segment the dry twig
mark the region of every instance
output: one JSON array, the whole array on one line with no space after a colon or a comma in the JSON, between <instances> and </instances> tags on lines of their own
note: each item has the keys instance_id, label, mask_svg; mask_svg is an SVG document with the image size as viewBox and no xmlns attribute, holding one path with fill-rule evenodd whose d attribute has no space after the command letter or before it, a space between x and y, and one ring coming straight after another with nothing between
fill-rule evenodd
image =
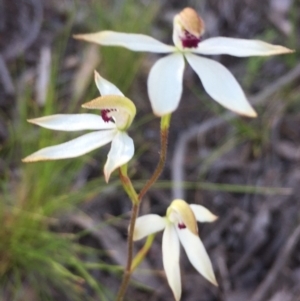
<instances>
[{"instance_id":1,"label":"dry twig","mask_svg":"<svg viewBox=\"0 0 300 301\"><path fill-rule=\"evenodd\" d=\"M282 270L286 264L294 249L300 238L300 226L298 226L290 236L286 242L283 246L273 266L265 279L257 289L250 300L251 301L260 301L265 300L265 297L272 284L274 284L278 275Z\"/></svg>"}]
</instances>

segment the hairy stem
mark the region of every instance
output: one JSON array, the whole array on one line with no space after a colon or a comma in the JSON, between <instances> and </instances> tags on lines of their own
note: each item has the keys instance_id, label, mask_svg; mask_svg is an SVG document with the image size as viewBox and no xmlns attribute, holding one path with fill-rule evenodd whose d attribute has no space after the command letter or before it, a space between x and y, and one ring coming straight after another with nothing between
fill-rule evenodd
<instances>
[{"instance_id":1,"label":"hairy stem","mask_svg":"<svg viewBox=\"0 0 300 301\"><path fill-rule=\"evenodd\" d=\"M116 301L122 301L126 292L130 279L131 275L134 270L141 262L151 246L154 238L154 236L148 239L146 244L144 248L140 251L136 259L133 262L133 237L136 220L137 219L141 201L144 196L149 189L156 181L160 175L162 171L165 164L167 151L168 136L171 114L161 117L161 147L160 158L157 166L152 176L148 181L139 194L137 194L134 188L130 179L127 174L127 165L121 166L119 170L119 174L122 185L124 189L130 198L132 202L132 210L129 228L128 238L127 253L127 261L121 285L117 295Z\"/></svg>"},{"instance_id":2,"label":"hairy stem","mask_svg":"<svg viewBox=\"0 0 300 301\"><path fill-rule=\"evenodd\" d=\"M127 253L128 251L127 257L127 261L121 285L116 298L117 301L122 301L126 292L130 279L132 272L131 268L133 257L133 234L134 230L135 222L137 218L139 209L139 204L133 204L131 217L129 229L128 240Z\"/></svg>"},{"instance_id":3,"label":"hairy stem","mask_svg":"<svg viewBox=\"0 0 300 301\"><path fill-rule=\"evenodd\" d=\"M156 182L160 175L164 167L166 160L167 152L168 138L170 119L171 115L167 115L162 117L161 122L161 129L160 133L161 137L161 148L159 161L156 168L151 177L147 182L140 192L138 196L139 200L141 200L153 184Z\"/></svg>"},{"instance_id":4,"label":"hairy stem","mask_svg":"<svg viewBox=\"0 0 300 301\"><path fill-rule=\"evenodd\" d=\"M134 188L130 179L127 174L127 164L126 166L122 166L119 170L120 179L124 189L130 198L132 202L132 209L130 221L128 237L127 242L127 261L122 281L116 299L118 301L122 301L126 292L131 275L131 267L133 259L133 238L135 223L138 215L140 204L137 193Z\"/></svg>"}]
</instances>

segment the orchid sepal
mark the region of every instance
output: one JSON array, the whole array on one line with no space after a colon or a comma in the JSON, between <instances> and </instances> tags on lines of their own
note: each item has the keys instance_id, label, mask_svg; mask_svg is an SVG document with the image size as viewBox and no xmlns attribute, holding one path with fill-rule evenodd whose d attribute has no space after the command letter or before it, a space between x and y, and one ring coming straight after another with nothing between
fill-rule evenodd
<instances>
[{"instance_id":1,"label":"orchid sepal","mask_svg":"<svg viewBox=\"0 0 300 301\"><path fill-rule=\"evenodd\" d=\"M207 58L201 57L190 53L185 55L186 58L190 65L197 74L201 81L206 92L216 101L226 108L239 114L249 117L256 117L257 114L248 101L241 87L235 78L232 74L228 69L218 62ZM217 79L218 85L215 84Z\"/></svg>"},{"instance_id":2,"label":"orchid sepal","mask_svg":"<svg viewBox=\"0 0 300 301\"><path fill-rule=\"evenodd\" d=\"M105 179L107 183L108 183L111 173L119 167L125 164L131 160L134 154L134 144L132 138L128 136L127 132L118 131L114 137L112 141L111 148L108 154L106 164L105 162L104 171Z\"/></svg>"},{"instance_id":3,"label":"orchid sepal","mask_svg":"<svg viewBox=\"0 0 300 301\"><path fill-rule=\"evenodd\" d=\"M147 83L148 88L148 92L152 109L155 115L161 117L170 114L176 110L179 104L182 93L182 85L185 62L184 61L184 57L179 53L174 53L158 60L154 65L150 71Z\"/></svg>"},{"instance_id":4,"label":"orchid sepal","mask_svg":"<svg viewBox=\"0 0 300 301\"><path fill-rule=\"evenodd\" d=\"M124 94L113 84L107 80L105 79L95 70L94 73L94 79L97 87L101 96L110 95L115 95L124 96Z\"/></svg>"},{"instance_id":5,"label":"orchid sepal","mask_svg":"<svg viewBox=\"0 0 300 301\"><path fill-rule=\"evenodd\" d=\"M229 55L239 57L262 56L269 56L273 55L286 54L295 52L295 51L284 46L271 44L260 40L251 40L234 38L226 37L213 37L205 40L198 44L197 48L192 50L194 53L206 55Z\"/></svg>"},{"instance_id":6,"label":"orchid sepal","mask_svg":"<svg viewBox=\"0 0 300 301\"><path fill-rule=\"evenodd\" d=\"M28 122L48 129L60 131L68 131L89 130L95 130L114 129L116 125L112 122L106 122L98 115L87 113L81 114L58 114L46 116L41 117L27 120Z\"/></svg>"},{"instance_id":7,"label":"orchid sepal","mask_svg":"<svg viewBox=\"0 0 300 301\"><path fill-rule=\"evenodd\" d=\"M64 143L53 146L46 147L22 159L22 161L27 163L30 162L44 161L64 159L73 158L78 157L111 142L116 133L115 129L111 130L96 131L86 134Z\"/></svg>"},{"instance_id":8,"label":"orchid sepal","mask_svg":"<svg viewBox=\"0 0 300 301\"><path fill-rule=\"evenodd\" d=\"M101 32L74 35L73 37L76 39L83 40L90 42L99 44L105 46L115 46L124 47L134 51L146 51L160 53L165 53L172 52L175 48L175 47L163 43L149 36L142 34L138 34L122 33L111 31L99 31Z\"/></svg>"}]
</instances>

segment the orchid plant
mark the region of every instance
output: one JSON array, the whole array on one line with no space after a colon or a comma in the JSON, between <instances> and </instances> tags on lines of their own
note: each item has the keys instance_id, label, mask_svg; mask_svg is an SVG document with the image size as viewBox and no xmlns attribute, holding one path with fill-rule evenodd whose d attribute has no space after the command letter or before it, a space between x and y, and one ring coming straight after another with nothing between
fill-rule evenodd
<instances>
[{"instance_id":1,"label":"orchid plant","mask_svg":"<svg viewBox=\"0 0 300 301\"><path fill-rule=\"evenodd\" d=\"M160 135L161 139L161 149L160 156L157 166L152 175L138 194L127 173L127 164L132 158L134 154L134 146L133 141L126 132L132 123L136 113L136 108L132 101L124 96L118 88L95 72L95 81L101 96L81 106L84 108L100 110L100 115L83 113L79 114L61 114L32 119L28 122L50 129L60 131L95 130L65 143L44 148L23 159L24 162L30 162L61 159L78 157L111 142L111 146L104 168L105 181L108 182L111 174L114 170L119 169L119 176L123 187L132 202L132 210L128 234L128 256L123 278L116 300L123 300L131 275L138 265L145 257L153 241L153 234L164 229L162 244L163 263L167 279L176 301L181 299L181 285L179 263L180 241L193 267L212 284L218 285L210 259L198 235L197 222L213 222L218 218L208 210L202 206L194 204L189 205L184 200L175 200L169 205L165 218L152 213L138 218L141 201L148 190L158 178L162 170L166 160L169 127L172 113L177 109L182 93L184 67L186 61L198 75L206 91L212 98L225 107L239 114L255 118L256 113L248 101L241 87L229 70L216 61L198 55L206 55L227 54L240 57L255 56L265 56L289 53L293 51L283 46L269 44L258 40L249 40L221 37L202 39L205 27L203 21L192 8L186 8L174 17L173 38L174 46L167 45L149 36L138 34L121 33L110 31L103 31L96 33L76 35L75 38L99 44L105 46L121 46L136 51L146 51L158 53L171 53L156 62L150 71L148 79L148 93L154 114L161 117ZM143 249L133 258L133 241L148 237Z\"/></svg>"}]
</instances>

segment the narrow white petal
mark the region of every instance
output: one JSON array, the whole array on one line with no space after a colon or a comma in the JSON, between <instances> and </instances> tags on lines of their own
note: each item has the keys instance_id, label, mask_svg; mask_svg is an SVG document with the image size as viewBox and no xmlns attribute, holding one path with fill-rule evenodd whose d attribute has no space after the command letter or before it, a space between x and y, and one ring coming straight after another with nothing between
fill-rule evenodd
<instances>
[{"instance_id":1,"label":"narrow white petal","mask_svg":"<svg viewBox=\"0 0 300 301\"><path fill-rule=\"evenodd\" d=\"M203 244L199 237L194 234L187 229L180 229L176 228L179 238L185 250L189 260L196 270L208 280L212 283L217 286L217 284L212 266L211 262Z\"/></svg>"},{"instance_id":2,"label":"narrow white petal","mask_svg":"<svg viewBox=\"0 0 300 301\"><path fill-rule=\"evenodd\" d=\"M247 100L243 91L239 84L229 70L219 63L210 59L205 58L193 55L194 54L186 54L186 58L191 66L198 75L201 80L204 88L209 95L216 101L222 105L226 108L231 110L239 114L251 117L256 117L257 115Z\"/></svg>"},{"instance_id":3,"label":"narrow white petal","mask_svg":"<svg viewBox=\"0 0 300 301\"><path fill-rule=\"evenodd\" d=\"M77 138L61 144L44 148L30 155L22 160L24 162L31 162L40 161L61 159L78 157L104 145L110 142L113 138L115 134L115 130L108 130L104 131L99 131L86 134Z\"/></svg>"},{"instance_id":4,"label":"narrow white petal","mask_svg":"<svg viewBox=\"0 0 300 301\"><path fill-rule=\"evenodd\" d=\"M172 224L167 224L165 230L163 234L162 246L163 260L163 264L166 274L169 285L173 292L176 301L179 301L181 296L181 279L179 261L180 247L178 237L175 229Z\"/></svg>"},{"instance_id":5,"label":"narrow white petal","mask_svg":"<svg viewBox=\"0 0 300 301\"><path fill-rule=\"evenodd\" d=\"M93 114L89 114L61 114L51 115L33 119L28 120L29 122L43 127L49 129L61 131L68 131L89 130L111 129L116 128L115 123L111 122L104 122L101 116Z\"/></svg>"},{"instance_id":6,"label":"narrow white petal","mask_svg":"<svg viewBox=\"0 0 300 301\"><path fill-rule=\"evenodd\" d=\"M107 80L100 76L100 75L96 70L95 73L95 82L99 91L101 96L110 95L117 95L124 96L122 92L113 84Z\"/></svg>"},{"instance_id":7,"label":"narrow white petal","mask_svg":"<svg viewBox=\"0 0 300 301\"><path fill-rule=\"evenodd\" d=\"M203 206L195 204L191 204L189 205L195 215L197 221L200 222L214 222L218 217L215 215L213 213Z\"/></svg>"},{"instance_id":8,"label":"narrow white petal","mask_svg":"<svg viewBox=\"0 0 300 301\"><path fill-rule=\"evenodd\" d=\"M96 33L75 35L74 38L81 39L86 41L95 43L106 46L119 46L127 48L134 51L145 51L159 53L168 53L174 51L175 47L167 45L149 36L141 34L136 34L122 33L111 31L102 31Z\"/></svg>"},{"instance_id":9,"label":"narrow white petal","mask_svg":"<svg viewBox=\"0 0 300 301\"><path fill-rule=\"evenodd\" d=\"M106 163L104 167L104 173L106 181L107 183L109 179L109 178L111 174L114 170L128 162L133 156L134 154L134 144L132 138L131 138L124 132L118 131L114 138L113 138L111 146Z\"/></svg>"},{"instance_id":10,"label":"narrow white petal","mask_svg":"<svg viewBox=\"0 0 300 301\"><path fill-rule=\"evenodd\" d=\"M258 56L265 56L281 54L294 52L294 51L285 47L278 45L273 45L262 41L256 40L252 40L240 39L224 37L216 37L214 38L210 38L199 43L197 49L192 51L200 54L209 55L213 55L226 54L239 57Z\"/></svg>"},{"instance_id":11,"label":"narrow white petal","mask_svg":"<svg viewBox=\"0 0 300 301\"><path fill-rule=\"evenodd\" d=\"M153 214L149 214L137 218L134 231L134 235L133 239L134 241L139 240L149 235L160 231L164 229L166 225L166 219L159 216L160 215Z\"/></svg>"},{"instance_id":12,"label":"narrow white petal","mask_svg":"<svg viewBox=\"0 0 300 301\"><path fill-rule=\"evenodd\" d=\"M183 55L179 53L175 53L165 57L158 60L151 69L148 79L148 91L150 100L154 114L158 116L162 116L171 113L177 109L182 93L182 84L184 68L184 59Z\"/></svg>"}]
</instances>

